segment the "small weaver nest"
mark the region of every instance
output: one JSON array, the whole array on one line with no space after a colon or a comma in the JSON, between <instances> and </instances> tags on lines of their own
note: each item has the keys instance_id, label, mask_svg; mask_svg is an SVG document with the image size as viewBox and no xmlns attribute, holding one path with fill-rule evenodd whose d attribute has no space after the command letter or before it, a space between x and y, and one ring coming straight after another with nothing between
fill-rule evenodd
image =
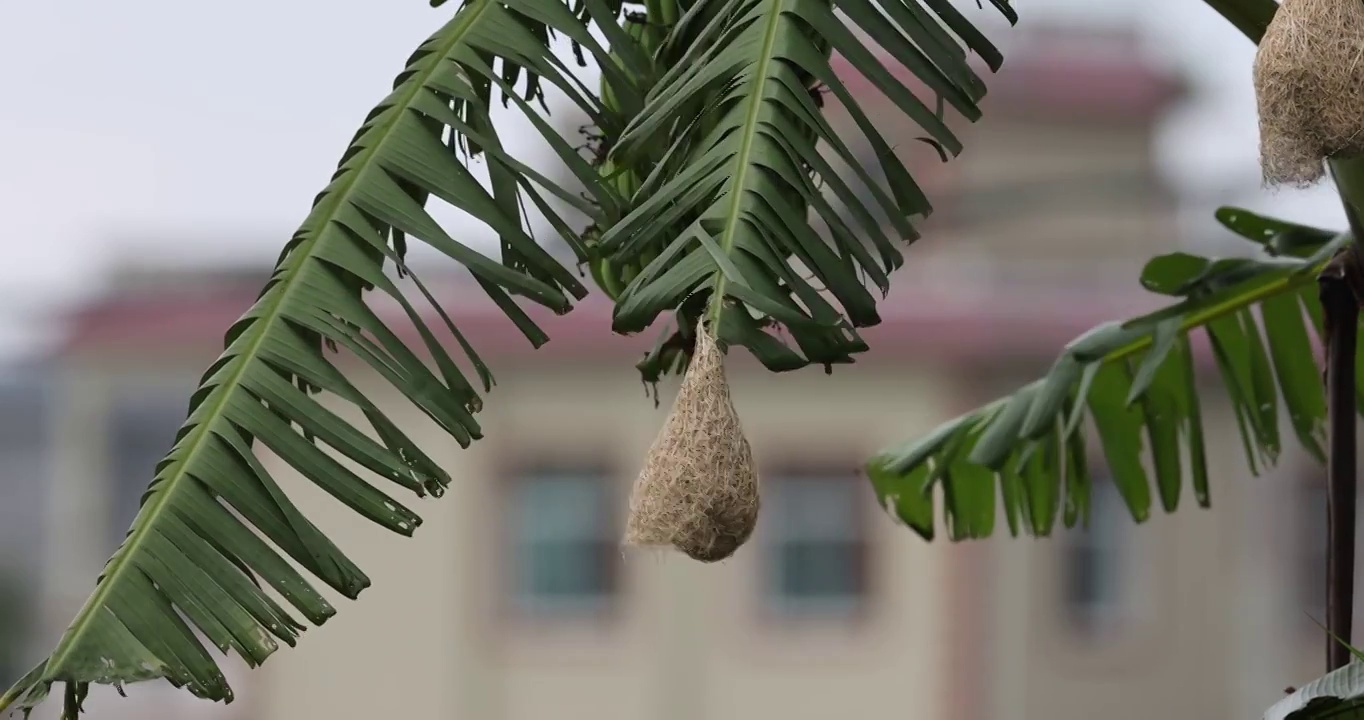
<instances>
[{"instance_id":1,"label":"small weaver nest","mask_svg":"<svg viewBox=\"0 0 1364 720\"><path fill-rule=\"evenodd\" d=\"M695 351L671 411L649 451L632 493L624 543L641 546L672 546L699 562L715 562L731 556L753 533L759 508L757 478L751 450L732 402L719 347L703 321L697 325Z\"/></svg>"},{"instance_id":2,"label":"small weaver nest","mask_svg":"<svg viewBox=\"0 0 1364 720\"><path fill-rule=\"evenodd\" d=\"M1255 60L1254 79L1259 115L1261 168L1266 185L1308 187L1322 178L1326 159L1364 155L1364 4L1357 0L1284 0L1260 43Z\"/></svg>"}]
</instances>

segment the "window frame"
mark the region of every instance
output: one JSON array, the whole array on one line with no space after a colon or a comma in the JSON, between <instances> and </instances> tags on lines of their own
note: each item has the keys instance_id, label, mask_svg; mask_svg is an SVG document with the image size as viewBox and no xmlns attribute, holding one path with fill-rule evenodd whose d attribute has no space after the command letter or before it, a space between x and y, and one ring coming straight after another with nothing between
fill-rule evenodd
<instances>
[{"instance_id":1,"label":"window frame","mask_svg":"<svg viewBox=\"0 0 1364 720\"><path fill-rule=\"evenodd\" d=\"M1287 560L1290 577L1291 608L1298 621L1299 635L1309 635L1315 642L1323 635L1319 623L1324 623L1327 600L1327 540L1326 515L1329 496L1327 480L1321 466L1308 465L1298 471L1289 486L1291 491L1292 525L1291 555ZM1321 603L1313 607L1305 596L1309 591Z\"/></svg>"},{"instance_id":2,"label":"window frame","mask_svg":"<svg viewBox=\"0 0 1364 720\"><path fill-rule=\"evenodd\" d=\"M166 385L138 382L115 387L111 393L101 420L101 439L105 461L102 475L106 510L104 514L109 552L111 553L124 542L127 532L141 510L144 498L155 476L157 467L174 446L177 433L189 416L188 397L178 385ZM175 418L169 431L156 445L162 448L146 470L136 498L122 497L123 490L132 491L132 485L125 487L125 478L120 475L126 468L119 462L120 430L132 415L152 411L173 410L169 416ZM131 507L132 513L124 519L123 513Z\"/></svg>"},{"instance_id":3,"label":"window frame","mask_svg":"<svg viewBox=\"0 0 1364 720\"><path fill-rule=\"evenodd\" d=\"M601 454L549 454L525 456L501 466L496 473L497 482L498 514L494 521L498 550L495 564L496 606L504 619L523 625L544 625L555 626L611 623L618 617L625 602L626 574L619 541L624 528L619 476L613 464L603 459ZM555 473L570 474L594 474L600 487L599 511L604 522L599 525L603 538L614 537L615 541L601 543L597 560L603 564L605 589L599 601L582 608L536 608L523 601L519 587L520 570L517 566L520 540L516 528L519 492L538 478Z\"/></svg>"},{"instance_id":4,"label":"window frame","mask_svg":"<svg viewBox=\"0 0 1364 720\"><path fill-rule=\"evenodd\" d=\"M1090 560L1100 567L1105 562L1116 562L1126 566L1127 558L1123 558L1123 530L1106 526L1118 519L1125 507L1121 494L1110 478L1091 485L1090 504L1092 526L1070 528L1062 548L1061 573L1062 602L1066 619L1072 633L1087 636L1105 635L1124 624L1121 596L1127 567L1111 568L1111 574L1097 578L1094 583L1100 587L1094 598L1083 600L1077 598L1074 591L1077 554L1082 553L1093 556ZM1105 507L1103 519L1094 512L1095 490L1101 487L1105 503L1113 503L1115 507ZM1103 598L1104 589L1100 586L1109 583L1114 587L1105 588L1116 593L1114 597ZM1105 527L1104 531L1097 530L1100 524Z\"/></svg>"},{"instance_id":5,"label":"window frame","mask_svg":"<svg viewBox=\"0 0 1364 720\"><path fill-rule=\"evenodd\" d=\"M1122 565L1113 574L1117 595L1109 602L1110 607L1098 610L1094 607L1079 608L1070 600L1070 562L1078 540L1092 545L1090 530L1079 524L1072 528L1061 528L1053 587L1057 595L1057 606L1066 634L1087 644L1111 644L1131 630L1140 620L1138 613L1138 566L1140 562L1134 543L1134 523L1122 494L1103 457L1092 454L1088 460L1090 488L1089 521L1095 522L1094 506L1095 488L1103 484L1113 503L1113 521L1120 524L1111 540L1113 546L1110 550Z\"/></svg>"},{"instance_id":6,"label":"window frame","mask_svg":"<svg viewBox=\"0 0 1364 720\"><path fill-rule=\"evenodd\" d=\"M854 575L858 590L857 596L848 611L825 612L817 608L791 610L782 600L783 596L776 587L781 538L776 536L770 524L766 525L761 512L755 539L758 546L756 556L759 567L755 575L755 603L758 607L760 624L783 626L862 625L876 614L881 593L877 568L877 534L872 518L882 510L877 506L864 473L852 462L845 467L827 461L814 463L785 463L760 473L760 493L766 503L779 484L796 479L812 479L820 482L846 483L853 495L852 516L857 548ZM772 512L767 512L767 524L772 522Z\"/></svg>"}]
</instances>

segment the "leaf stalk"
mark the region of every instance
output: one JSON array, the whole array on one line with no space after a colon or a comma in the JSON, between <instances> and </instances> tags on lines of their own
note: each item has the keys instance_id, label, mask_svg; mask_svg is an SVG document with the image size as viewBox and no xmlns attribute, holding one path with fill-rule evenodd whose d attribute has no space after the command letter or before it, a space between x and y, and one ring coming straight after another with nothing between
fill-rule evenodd
<instances>
[{"instance_id":1,"label":"leaf stalk","mask_svg":"<svg viewBox=\"0 0 1364 720\"><path fill-rule=\"evenodd\" d=\"M1354 240L1329 263L1318 278L1324 315L1324 334L1326 345L1326 381L1329 435L1327 523L1327 672L1338 669L1350 663L1353 619L1355 547L1357 522L1357 440L1355 410L1355 366L1357 351L1360 298L1364 296L1364 272L1361 265L1364 226L1358 209L1364 199L1364 159L1332 161L1331 167Z\"/></svg>"}]
</instances>

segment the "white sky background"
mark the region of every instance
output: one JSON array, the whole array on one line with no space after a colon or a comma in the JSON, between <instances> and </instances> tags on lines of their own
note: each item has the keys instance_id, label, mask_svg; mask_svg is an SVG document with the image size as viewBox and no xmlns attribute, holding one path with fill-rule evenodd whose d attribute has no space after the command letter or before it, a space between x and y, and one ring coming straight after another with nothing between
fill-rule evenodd
<instances>
[{"instance_id":1,"label":"white sky background","mask_svg":"<svg viewBox=\"0 0 1364 720\"><path fill-rule=\"evenodd\" d=\"M432 10L424 0L252 0L207 4L180 0L66 1L12 0L0 3L0 237L0 352L21 350L33 340L19 329L83 293L94 292L118 260L175 264L248 259L268 263L303 217L364 115L387 89L411 50L449 16L452 5ZM1342 223L1330 189L1272 195L1257 191L1256 128L1250 70L1253 47L1198 0L1018 0L1023 23L1064 17L1079 22L1134 24L1146 32L1153 60L1193 71L1199 99L1174 116L1163 131L1162 163L1188 197L1190 229L1209 228L1209 207L1229 201L1328 226ZM533 129L509 111L502 126L509 146L532 141ZM473 244L489 235L470 224L455 236ZM971 9L971 0L957 0L971 16L995 21L995 11ZM1008 46L1002 22L988 22L993 37Z\"/></svg>"}]
</instances>

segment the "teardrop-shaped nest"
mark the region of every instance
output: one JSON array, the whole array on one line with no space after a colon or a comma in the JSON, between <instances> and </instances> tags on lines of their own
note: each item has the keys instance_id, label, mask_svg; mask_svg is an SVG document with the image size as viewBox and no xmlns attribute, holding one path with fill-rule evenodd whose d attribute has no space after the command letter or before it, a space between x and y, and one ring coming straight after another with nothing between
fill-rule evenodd
<instances>
[{"instance_id":1,"label":"teardrop-shaped nest","mask_svg":"<svg viewBox=\"0 0 1364 720\"><path fill-rule=\"evenodd\" d=\"M631 545L672 546L700 562L715 562L729 557L752 535L759 509L758 483L750 446L732 402L723 364L723 356L703 320L697 327L695 350L671 411L649 451L632 493L624 542Z\"/></svg>"},{"instance_id":2,"label":"teardrop-shaped nest","mask_svg":"<svg viewBox=\"0 0 1364 720\"><path fill-rule=\"evenodd\" d=\"M1364 156L1364 4L1357 0L1284 0L1259 45L1254 66L1254 80L1259 115L1261 167L1266 185L1307 187L1325 175L1324 162L1329 158Z\"/></svg>"}]
</instances>

